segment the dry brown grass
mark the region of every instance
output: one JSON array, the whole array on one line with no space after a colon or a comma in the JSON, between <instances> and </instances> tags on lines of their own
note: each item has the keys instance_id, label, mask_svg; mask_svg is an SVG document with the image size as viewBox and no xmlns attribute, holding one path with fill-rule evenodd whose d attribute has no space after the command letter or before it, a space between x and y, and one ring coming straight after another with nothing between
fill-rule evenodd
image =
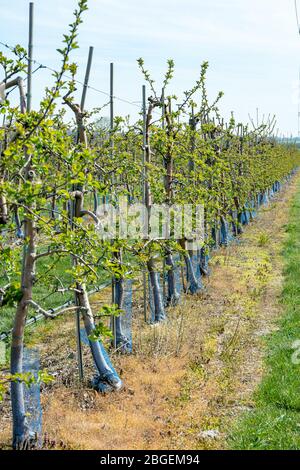
<instances>
[{"instance_id":1,"label":"dry brown grass","mask_svg":"<svg viewBox=\"0 0 300 470\"><path fill-rule=\"evenodd\" d=\"M276 203L261 211L256 220L246 230L240 241L216 252L212 260L212 275L206 282L205 290L197 296L186 296L178 307L169 312L167 323L153 327L143 324L141 310L138 301L135 310L134 333L135 352L130 356L114 356L113 360L125 384L124 390L118 394L100 396L85 385L78 388L75 351L74 322L70 317L64 323L60 320L58 326L34 335L32 341L37 343L46 335L46 340L40 344L44 365L59 378L54 385L43 390L44 429L56 447L62 445L72 449L183 449L226 448L226 433L231 423L244 409L252 406L251 395L262 374L262 335L274 328L274 320L280 312L277 300L281 289L282 260L280 255L289 205L299 179L298 175L289 187L285 188L277 198ZM10 420L1 418L3 428L1 442L8 442ZM94 302L95 309L108 299L109 291L95 295ZM89 352L85 348L84 355L87 377L93 373ZM218 430L217 439L206 439L201 433L206 430Z\"/></svg>"}]
</instances>

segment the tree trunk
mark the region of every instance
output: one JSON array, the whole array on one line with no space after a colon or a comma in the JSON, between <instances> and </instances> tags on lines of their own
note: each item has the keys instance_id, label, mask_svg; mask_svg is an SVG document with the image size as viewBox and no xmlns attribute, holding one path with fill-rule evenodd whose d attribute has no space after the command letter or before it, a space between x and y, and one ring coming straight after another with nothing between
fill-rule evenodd
<instances>
[{"instance_id":1,"label":"tree trunk","mask_svg":"<svg viewBox=\"0 0 300 470\"><path fill-rule=\"evenodd\" d=\"M201 247L200 252L200 271L202 276L208 276L209 274L209 267L208 263L209 261L209 257L207 253L206 254L206 249L205 247Z\"/></svg>"},{"instance_id":2,"label":"tree trunk","mask_svg":"<svg viewBox=\"0 0 300 470\"><path fill-rule=\"evenodd\" d=\"M228 236L228 226L227 222L224 217L225 216L221 216L221 226L220 230L221 234L221 245L226 246L227 246L229 241Z\"/></svg>"},{"instance_id":3,"label":"tree trunk","mask_svg":"<svg viewBox=\"0 0 300 470\"><path fill-rule=\"evenodd\" d=\"M149 224L152 202L152 197L148 174L148 166L151 162L150 134L150 128L153 110L155 106L153 102L150 101L147 114L145 128L145 142L146 146L145 151L145 167L144 196L144 200L148 213L148 227L149 229ZM151 289L153 297L154 311L154 322L159 322L165 320L165 313L164 308L163 293L160 286L159 279L159 274L155 270L155 264L154 260L151 256L147 263L147 268L149 273Z\"/></svg>"},{"instance_id":4,"label":"tree trunk","mask_svg":"<svg viewBox=\"0 0 300 470\"><path fill-rule=\"evenodd\" d=\"M205 207L204 210L204 236L203 245L200 249L199 261L200 267L200 272L202 276L208 276L209 274L209 265L208 267L209 259L209 254L208 248L209 250L208 237L208 233L209 227L208 229L207 215L207 211Z\"/></svg>"},{"instance_id":5,"label":"tree trunk","mask_svg":"<svg viewBox=\"0 0 300 470\"><path fill-rule=\"evenodd\" d=\"M236 231L237 235L239 235L243 233L242 224L242 212L241 210L239 201L237 197L234 197L234 201L236 208L237 214Z\"/></svg>"},{"instance_id":6,"label":"tree trunk","mask_svg":"<svg viewBox=\"0 0 300 470\"><path fill-rule=\"evenodd\" d=\"M187 276L188 290L191 294L195 294L200 291L202 287L200 282L197 280L193 265L189 254L185 254L184 256L187 272Z\"/></svg>"},{"instance_id":7,"label":"tree trunk","mask_svg":"<svg viewBox=\"0 0 300 470\"><path fill-rule=\"evenodd\" d=\"M154 260L151 258L147 263L147 267L149 272L150 280L150 284L153 297L154 313L154 322L164 321L166 317L165 315L163 298L163 294L160 286L159 279L159 273L155 271ZM151 291L150 294L151 296Z\"/></svg>"},{"instance_id":8,"label":"tree trunk","mask_svg":"<svg viewBox=\"0 0 300 470\"><path fill-rule=\"evenodd\" d=\"M97 214L98 208L98 195L96 191L94 191L93 194L93 201L94 209L94 213Z\"/></svg>"},{"instance_id":9,"label":"tree trunk","mask_svg":"<svg viewBox=\"0 0 300 470\"><path fill-rule=\"evenodd\" d=\"M8 220L8 212L6 200L4 196L2 194L0 197L0 225L6 225Z\"/></svg>"},{"instance_id":10,"label":"tree trunk","mask_svg":"<svg viewBox=\"0 0 300 470\"><path fill-rule=\"evenodd\" d=\"M89 342L93 358L99 375L94 382L99 390L101 385L101 391L120 390L122 387L122 382L108 363L105 356L102 345L99 340L95 341L89 340ZM92 312L87 292L85 285L77 284L76 287L76 297L77 305L82 307L82 315L86 333L88 337L93 333L95 326Z\"/></svg>"},{"instance_id":11,"label":"tree trunk","mask_svg":"<svg viewBox=\"0 0 300 470\"><path fill-rule=\"evenodd\" d=\"M168 293L166 301L167 306L174 306L178 304L180 298L180 294L177 289L176 286L176 277L174 263L172 254L170 250L167 250L167 252L165 256L165 263L167 267L167 279Z\"/></svg>"},{"instance_id":12,"label":"tree trunk","mask_svg":"<svg viewBox=\"0 0 300 470\"><path fill-rule=\"evenodd\" d=\"M121 315L115 318L115 325L116 345L118 349L119 347L121 352L126 353L130 352L131 348L130 340L126 336L123 331L122 320L122 315L126 313L124 311ZM115 280L115 286L114 284L115 292L115 302L120 310L123 310L124 296L124 278L120 278Z\"/></svg>"},{"instance_id":13,"label":"tree trunk","mask_svg":"<svg viewBox=\"0 0 300 470\"><path fill-rule=\"evenodd\" d=\"M197 279L193 264L191 258L190 254L186 250L186 243L184 239L180 240L180 242L181 247L185 250L184 258L186 266L186 275L188 287L188 291L192 294L194 294L200 291L202 287L201 282Z\"/></svg>"},{"instance_id":14,"label":"tree trunk","mask_svg":"<svg viewBox=\"0 0 300 470\"><path fill-rule=\"evenodd\" d=\"M28 245L24 247L24 260L22 274L22 297L18 304L13 326L11 352L11 374L18 374L23 372L23 345L24 329L28 307L28 303L32 298L32 290L35 274L35 234L36 232L34 222L30 218L25 220L25 237L29 240ZM31 435L26 422L26 413L24 399L23 382L11 382L11 399L13 419L13 449L23 449L34 445L34 436Z\"/></svg>"},{"instance_id":15,"label":"tree trunk","mask_svg":"<svg viewBox=\"0 0 300 470\"><path fill-rule=\"evenodd\" d=\"M24 234L22 230L22 225L20 220L19 213L17 208L15 208L14 212L16 227L17 228L16 232L16 236L19 238L24 238Z\"/></svg>"}]
</instances>

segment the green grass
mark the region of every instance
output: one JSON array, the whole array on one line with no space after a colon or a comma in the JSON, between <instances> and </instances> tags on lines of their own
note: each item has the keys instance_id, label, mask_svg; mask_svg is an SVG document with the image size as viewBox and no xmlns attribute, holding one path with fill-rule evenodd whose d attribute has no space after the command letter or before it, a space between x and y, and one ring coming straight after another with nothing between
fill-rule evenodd
<instances>
[{"instance_id":1,"label":"green grass","mask_svg":"<svg viewBox=\"0 0 300 470\"><path fill-rule=\"evenodd\" d=\"M66 287L71 284L71 278L70 274L66 272L71 266L70 256L66 256L59 259L57 258L47 258L42 258L37 264L37 277L38 281L33 289L33 299L46 310L52 308L58 307L74 297L69 291L68 293L53 292L55 283L56 283L54 276ZM4 332L12 328L13 320L16 309L16 306L7 306L7 305L0 308L0 332ZM99 271L99 279L96 285L99 285L108 279L107 274ZM29 317L35 314L34 309L30 309ZM47 283L45 284L44 280L47 275L48 277ZM49 287L52 283L53 287ZM53 268L48 272L51 267ZM55 268L53 265L55 262Z\"/></svg>"},{"instance_id":2,"label":"green grass","mask_svg":"<svg viewBox=\"0 0 300 470\"><path fill-rule=\"evenodd\" d=\"M234 449L251 450L291 450L300 449L300 187L290 210L289 223L286 228L288 238L284 245L283 254L285 260L284 285L281 300L284 310L284 314L278 322L279 329L267 337L267 349L266 360L267 372L255 394L255 409L248 413L238 422L229 439L229 447ZM298 348L294 345L294 341L299 341ZM299 365L293 359L293 353L295 359L299 360Z\"/></svg>"}]
</instances>

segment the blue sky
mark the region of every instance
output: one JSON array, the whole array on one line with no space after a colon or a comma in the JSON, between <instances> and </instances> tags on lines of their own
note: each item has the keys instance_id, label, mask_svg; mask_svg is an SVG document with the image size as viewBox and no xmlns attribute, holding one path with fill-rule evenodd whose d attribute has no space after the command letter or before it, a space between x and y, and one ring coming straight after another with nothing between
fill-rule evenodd
<instances>
[{"instance_id":1,"label":"blue sky","mask_svg":"<svg viewBox=\"0 0 300 470\"><path fill-rule=\"evenodd\" d=\"M83 79L88 48L91 44L95 49L93 66L90 81L91 85L104 91L109 91L109 62L115 62L115 95L133 102L140 101L143 81L136 63L137 57L143 57L159 88L167 59L173 58L176 65L175 77L169 90L180 96L180 92L190 88L198 77L200 65L204 60L209 60L208 87L212 99L220 89L225 95L220 106L222 112L227 118L233 110L238 120L248 121L248 113L254 117L258 106L260 115L276 114L280 131L286 134L297 134L298 90L298 79L300 60L300 39L297 30L293 0L125 0L89 0L89 10L85 13L79 36L80 48L72 57L80 66L78 78ZM39 61L54 68L58 68L59 58L55 48L60 47L61 37L71 19L77 0L35 0L34 57ZM13 45L17 43L27 46L28 0L0 0L1 10L0 40ZM34 104L38 104L45 86L52 82L48 71L42 70L34 75ZM88 90L87 108L98 107L107 101L107 96ZM116 101L116 113L136 117L139 108Z\"/></svg>"}]
</instances>

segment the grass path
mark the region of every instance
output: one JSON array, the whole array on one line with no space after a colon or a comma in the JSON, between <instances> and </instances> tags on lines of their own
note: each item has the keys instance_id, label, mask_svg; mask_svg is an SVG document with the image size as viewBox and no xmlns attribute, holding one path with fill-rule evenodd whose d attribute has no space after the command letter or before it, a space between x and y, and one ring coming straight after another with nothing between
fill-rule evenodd
<instances>
[{"instance_id":1,"label":"grass path","mask_svg":"<svg viewBox=\"0 0 300 470\"><path fill-rule=\"evenodd\" d=\"M285 264L283 290L280 298L283 310L283 314L277 322L277 330L266 338L267 349L266 364L266 373L255 394L255 410L245 416L240 422L231 437L230 444L234 449L266 449L270 450L277 449L281 450L285 449L294 450L300 448L300 303L300 185L291 207L287 229L288 237L284 245L283 255Z\"/></svg>"},{"instance_id":2,"label":"grass path","mask_svg":"<svg viewBox=\"0 0 300 470\"><path fill-rule=\"evenodd\" d=\"M70 317L49 322L36 328L26 340L41 350L42 365L57 376L55 383L43 389L42 395L44 427L54 447L75 449L220 449L239 445L237 437L227 440L234 424L243 414L257 406L253 394L265 372L264 361L265 335L278 329L277 321L285 307L279 304L282 287L283 259L281 255L283 244L287 242L287 226L290 238L293 224L288 224L289 208L298 189L300 178L299 173L269 205L261 209L255 221L248 226L240 240L216 252L212 259L212 275L206 281L205 290L197 296L186 296L178 307L168 312L168 322L152 327L143 323L141 305L136 300L134 312L134 354L130 356L114 356L113 361L126 385L122 392L102 397L87 386L78 389L75 350L74 319ZM0 414L0 448L8 444L10 436L10 419L8 407L4 404ZM93 371L89 353L86 349L84 356L86 377L90 377ZM103 292L93 298L94 309L103 301ZM296 407L296 393L292 402ZM245 431L243 443L248 439ZM282 414L290 412L283 408Z\"/></svg>"}]
</instances>

